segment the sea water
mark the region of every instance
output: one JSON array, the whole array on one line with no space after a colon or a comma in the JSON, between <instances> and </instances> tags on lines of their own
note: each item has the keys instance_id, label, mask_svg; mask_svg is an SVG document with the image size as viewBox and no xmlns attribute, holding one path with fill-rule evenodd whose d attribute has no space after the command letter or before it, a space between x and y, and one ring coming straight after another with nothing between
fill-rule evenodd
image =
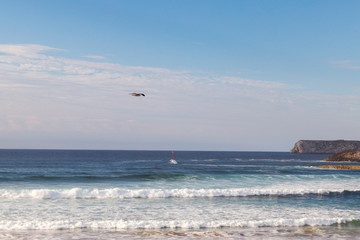
<instances>
[{"instance_id":1,"label":"sea water","mask_svg":"<svg viewBox=\"0 0 360 240\"><path fill-rule=\"evenodd\" d=\"M215 238L248 239L346 239L360 238L360 171L319 169L315 166L327 164L322 160L329 155L294 155L282 152L227 152L179 151L174 153L177 164L171 164L171 151L116 151L54 150L0 150L0 239L173 239L211 239Z\"/></svg>"}]
</instances>

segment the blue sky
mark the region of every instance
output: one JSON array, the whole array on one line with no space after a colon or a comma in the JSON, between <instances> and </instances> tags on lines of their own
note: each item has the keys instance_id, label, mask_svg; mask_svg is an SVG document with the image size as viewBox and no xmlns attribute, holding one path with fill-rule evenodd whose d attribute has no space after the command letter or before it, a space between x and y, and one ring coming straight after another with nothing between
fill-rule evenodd
<instances>
[{"instance_id":1,"label":"blue sky","mask_svg":"<svg viewBox=\"0 0 360 240\"><path fill-rule=\"evenodd\" d=\"M221 150L241 150L288 151L298 139L360 139L360 87L359 74L360 70L359 47L360 32L359 1L213 1L209 0L185 1L160 0L148 1L102 1L98 0L56 1L5 1L0 9L0 133L0 148L136 149ZM145 92L146 98L135 98L127 94L133 91Z\"/></svg>"}]
</instances>

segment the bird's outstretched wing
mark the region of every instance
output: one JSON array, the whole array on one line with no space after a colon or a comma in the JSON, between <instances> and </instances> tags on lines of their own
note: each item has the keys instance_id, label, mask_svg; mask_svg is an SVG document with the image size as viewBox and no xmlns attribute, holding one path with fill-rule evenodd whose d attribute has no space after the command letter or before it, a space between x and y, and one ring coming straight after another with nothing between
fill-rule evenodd
<instances>
[{"instance_id":1,"label":"bird's outstretched wing","mask_svg":"<svg viewBox=\"0 0 360 240\"><path fill-rule=\"evenodd\" d=\"M145 96L145 94L141 93L128 93L131 95L136 97Z\"/></svg>"}]
</instances>

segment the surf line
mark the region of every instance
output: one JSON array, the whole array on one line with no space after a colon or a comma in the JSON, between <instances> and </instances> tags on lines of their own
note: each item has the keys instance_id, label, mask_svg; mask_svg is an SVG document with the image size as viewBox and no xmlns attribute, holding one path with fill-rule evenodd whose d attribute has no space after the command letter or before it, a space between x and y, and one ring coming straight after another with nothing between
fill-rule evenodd
<instances>
[{"instance_id":1,"label":"surf line","mask_svg":"<svg viewBox=\"0 0 360 240\"><path fill-rule=\"evenodd\" d=\"M172 157L169 162L171 163L169 164L178 164L176 160L174 158L174 152L172 149Z\"/></svg>"}]
</instances>

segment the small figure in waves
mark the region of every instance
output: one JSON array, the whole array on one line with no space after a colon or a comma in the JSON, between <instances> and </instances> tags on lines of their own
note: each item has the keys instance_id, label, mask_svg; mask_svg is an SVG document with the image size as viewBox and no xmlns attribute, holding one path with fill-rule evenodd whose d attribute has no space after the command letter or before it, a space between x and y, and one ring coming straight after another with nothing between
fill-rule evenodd
<instances>
[{"instance_id":1,"label":"small figure in waves","mask_svg":"<svg viewBox=\"0 0 360 240\"><path fill-rule=\"evenodd\" d=\"M178 164L176 160L174 158L174 151L172 151L172 158L169 162L171 163L169 164Z\"/></svg>"}]
</instances>

